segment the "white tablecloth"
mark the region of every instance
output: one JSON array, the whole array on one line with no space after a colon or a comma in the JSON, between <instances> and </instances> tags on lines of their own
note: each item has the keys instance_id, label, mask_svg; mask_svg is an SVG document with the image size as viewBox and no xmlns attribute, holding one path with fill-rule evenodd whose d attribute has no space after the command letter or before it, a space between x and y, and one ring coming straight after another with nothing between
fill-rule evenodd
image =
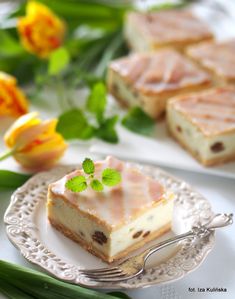
<instances>
[{"instance_id":1,"label":"white tablecloth","mask_svg":"<svg viewBox=\"0 0 235 299\"><path fill-rule=\"evenodd\" d=\"M158 286L154 286L149 288L130 291L126 292L134 299L144 298L153 299L186 299L190 298L195 299L207 299L212 298L235 299L235 224L217 232L215 246L204 262L199 268L182 279L173 283ZM235 212L235 180L231 179L207 175L192 173L168 168L164 168L168 171L191 184L196 189L202 193L210 202L215 212ZM2 192L0 195L0 217L1 221L0 230L0 259L5 260L25 266L33 268L35 267L27 262L7 239L3 222L3 215L9 203L11 192ZM65 163L74 163L82 161L86 155L95 158L95 156L90 154L88 145L72 144L62 162ZM0 168L6 168L14 170L18 170L17 165L13 160L10 159L1 163ZM198 292L197 288L214 288L227 288L227 293L211 292ZM188 288L195 288L195 292L190 292ZM0 298L4 298L1 294Z\"/></svg>"}]
</instances>

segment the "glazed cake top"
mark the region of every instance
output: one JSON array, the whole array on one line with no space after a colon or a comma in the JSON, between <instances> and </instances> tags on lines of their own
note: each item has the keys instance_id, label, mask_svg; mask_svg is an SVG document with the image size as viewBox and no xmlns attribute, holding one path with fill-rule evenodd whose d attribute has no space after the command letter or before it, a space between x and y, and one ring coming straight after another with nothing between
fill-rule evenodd
<instances>
[{"instance_id":1,"label":"glazed cake top","mask_svg":"<svg viewBox=\"0 0 235 299\"><path fill-rule=\"evenodd\" d=\"M192 86L195 86L211 82L210 75L196 66L188 59L184 57L176 51L172 49L166 49L153 53L138 53L122 58L115 60L110 64L110 68L121 76L125 82L141 93L152 95L180 89Z\"/></svg>"},{"instance_id":2,"label":"glazed cake top","mask_svg":"<svg viewBox=\"0 0 235 299\"><path fill-rule=\"evenodd\" d=\"M195 16L189 11L183 10L166 10L168 11L154 12L148 13L132 12L127 15L129 20L141 34L152 42L157 44L166 43L183 42L187 42L196 41L204 39L212 38L213 36L207 25L203 21L199 19Z\"/></svg>"},{"instance_id":3,"label":"glazed cake top","mask_svg":"<svg viewBox=\"0 0 235 299\"><path fill-rule=\"evenodd\" d=\"M202 65L215 72L219 76L225 77L226 79L230 79L235 80L235 39L224 42L210 42L202 43L196 46L189 47L187 51L190 56L202 63Z\"/></svg>"},{"instance_id":4,"label":"glazed cake top","mask_svg":"<svg viewBox=\"0 0 235 299\"><path fill-rule=\"evenodd\" d=\"M235 131L235 87L226 86L228 87L210 89L204 92L187 95L180 96L172 99L169 104L173 105L174 109L181 112L194 124L201 130L203 134L207 136L223 134L233 131Z\"/></svg>"},{"instance_id":5,"label":"glazed cake top","mask_svg":"<svg viewBox=\"0 0 235 299\"><path fill-rule=\"evenodd\" d=\"M71 204L80 210L93 217L96 221L104 223L108 227L112 228L120 226L126 223L156 203L163 199L164 191L165 193L163 186L157 181L141 172L139 169L135 168L128 163L118 160L112 157L107 157L106 160L95 162L95 177L100 178L102 170L107 167L116 169L121 173L122 179L120 184L111 188L109 187L105 188L103 192L97 192L89 187L84 191L75 193L66 189L65 185L66 181L77 175L84 175L83 170L79 169L65 176L57 182L51 184L49 188L52 193L56 196L62 197Z\"/></svg>"}]
</instances>

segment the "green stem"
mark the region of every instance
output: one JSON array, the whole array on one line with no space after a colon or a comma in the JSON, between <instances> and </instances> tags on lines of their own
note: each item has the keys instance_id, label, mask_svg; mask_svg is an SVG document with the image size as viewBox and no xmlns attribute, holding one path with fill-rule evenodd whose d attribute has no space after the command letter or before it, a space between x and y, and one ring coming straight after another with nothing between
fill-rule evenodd
<instances>
[{"instance_id":1,"label":"green stem","mask_svg":"<svg viewBox=\"0 0 235 299\"><path fill-rule=\"evenodd\" d=\"M12 156L15 151L15 149L11 149L7 151L6 151L1 154L0 155L0 161L4 160L9 157Z\"/></svg>"},{"instance_id":2,"label":"green stem","mask_svg":"<svg viewBox=\"0 0 235 299\"><path fill-rule=\"evenodd\" d=\"M56 83L55 89L57 93L57 101L60 106L61 110L61 112L62 112L67 109L66 101L65 88L64 83L60 75L56 76L55 84Z\"/></svg>"},{"instance_id":3,"label":"green stem","mask_svg":"<svg viewBox=\"0 0 235 299\"><path fill-rule=\"evenodd\" d=\"M109 44L103 54L97 66L96 65L95 73L97 76L102 77L104 76L107 65L110 60L114 58L116 51L123 45L123 41L122 34L121 30L114 34L112 40L110 40Z\"/></svg>"},{"instance_id":4,"label":"green stem","mask_svg":"<svg viewBox=\"0 0 235 299\"><path fill-rule=\"evenodd\" d=\"M60 75L59 74L56 78L57 84L55 88L56 88L57 94L57 100L59 103L61 107L62 113L70 108L70 109L74 108L74 104L72 100L72 90L70 86L68 84L66 87L66 83Z\"/></svg>"}]
</instances>

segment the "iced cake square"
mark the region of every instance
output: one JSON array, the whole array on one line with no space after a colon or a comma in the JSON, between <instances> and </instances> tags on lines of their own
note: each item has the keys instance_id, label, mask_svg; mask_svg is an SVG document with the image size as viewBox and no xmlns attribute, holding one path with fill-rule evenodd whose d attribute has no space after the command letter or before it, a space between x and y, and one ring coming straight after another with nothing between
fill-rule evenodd
<instances>
[{"instance_id":1,"label":"iced cake square","mask_svg":"<svg viewBox=\"0 0 235 299\"><path fill-rule=\"evenodd\" d=\"M163 47L173 47L181 51L187 46L196 43L213 39L213 34L205 23L190 12L186 10L169 10L165 11L153 12L148 13L138 12L129 12L126 18L124 34L131 49L139 52L156 50Z\"/></svg>"},{"instance_id":2,"label":"iced cake square","mask_svg":"<svg viewBox=\"0 0 235 299\"><path fill-rule=\"evenodd\" d=\"M175 97L169 100L167 110L167 121L170 132L181 145L185 148L199 161L206 166L217 164L235 159L235 87L226 86L228 87L210 89L210 90L192 94Z\"/></svg>"},{"instance_id":3,"label":"iced cake square","mask_svg":"<svg viewBox=\"0 0 235 299\"><path fill-rule=\"evenodd\" d=\"M48 217L51 224L69 238L77 242L85 249L109 263L126 256L130 252L144 245L144 244L170 230L172 217L173 205L173 194L154 178L145 174L144 171L126 162L120 161L113 157L108 157L103 161L99 161L95 162L95 176L99 177L103 169L107 167L118 170L121 173L122 179L120 184L114 187L108 188L102 192L97 192L90 188L82 192L72 192L66 188L66 182L75 176L84 174L82 169L78 169L49 185L47 208Z\"/></svg>"},{"instance_id":4,"label":"iced cake square","mask_svg":"<svg viewBox=\"0 0 235 299\"><path fill-rule=\"evenodd\" d=\"M176 95L188 92L200 90L206 88L212 84L211 76L196 66L191 61L180 54L176 51L171 49L165 49L160 51L152 53L138 53L112 61L109 66L108 73L108 88L111 94L122 102L125 106L140 106L148 114L153 118L157 118L165 111L167 99Z\"/></svg>"}]
</instances>

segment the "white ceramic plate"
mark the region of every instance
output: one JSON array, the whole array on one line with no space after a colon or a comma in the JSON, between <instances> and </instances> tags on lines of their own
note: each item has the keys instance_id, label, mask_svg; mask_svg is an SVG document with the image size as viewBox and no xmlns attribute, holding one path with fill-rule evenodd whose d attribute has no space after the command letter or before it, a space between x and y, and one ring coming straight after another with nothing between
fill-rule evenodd
<instances>
[{"instance_id":1,"label":"white ceramic plate","mask_svg":"<svg viewBox=\"0 0 235 299\"><path fill-rule=\"evenodd\" d=\"M124 282L110 283L95 282L80 275L80 269L98 268L108 266L97 258L84 250L77 244L67 238L50 226L47 220L46 213L46 203L47 187L49 183L56 180L77 167L73 166L60 166L50 171L37 174L27 182L13 194L11 202L5 214L4 219L6 226L7 234L12 243L17 247L25 258L31 262L40 266L58 278L69 282L89 287L114 289L115 288L132 288L143 287L179 279L198 267L212 248L214 244L214 233L199 241L191 246L190 242L185 242L170 248L152 256L147 265L145 272L137 277ZM138 164L134 164L147 174L152 176L174 192L176 196L173 220L173 231L178 234L190 229L193 224L207 222L213 214L210 205L207 200L195 191L191 189L189 185L182 181L174 178L156 167L145 166ZM163 236L161 240L169 237L173 232Z\"/></svg>"}]
</instances>

